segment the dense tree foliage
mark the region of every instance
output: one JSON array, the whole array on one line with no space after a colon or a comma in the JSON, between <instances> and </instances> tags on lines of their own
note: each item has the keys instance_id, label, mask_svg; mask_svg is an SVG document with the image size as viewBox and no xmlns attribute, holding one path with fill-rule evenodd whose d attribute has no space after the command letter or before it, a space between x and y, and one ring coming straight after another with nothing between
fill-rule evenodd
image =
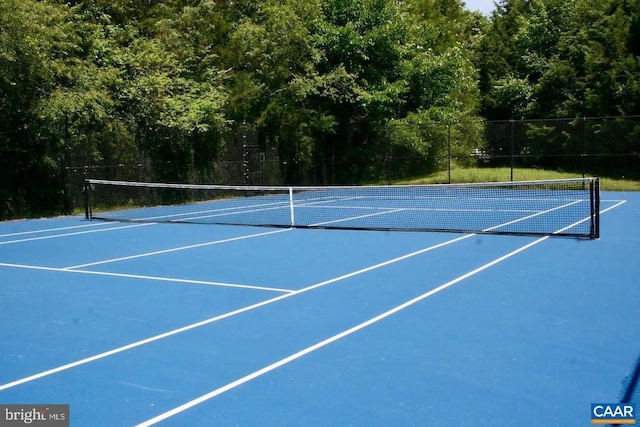
<instances>
[{"instance_id":1,"label":"dense tree foliage","mask_svg":"<svg viewBox=\"0 0 640 427\"><path fill-rule=\"evenodd\" d=\"M500 2L485 32L480 50L481 88L483 95L483 115L489 119L505 119L629 115L640 115L640 2L636 0L511 0Z\"/></svg>"},{"instance_id":2,"label":"dense tree foliage","mask_svg":"<svg viewBox=\"0 0 640 427\"><path fill-rule=\"evenodd\" d=\"M65 167L81 164L123 164L139 162L142 155L154 168L154 178L171 181L187 181L195 167L206 181L210 162L223 154L225 134L244 122L257 125L260 145L277 150L286 182L362 183L380 180L380 161L388 152L435 158L445 150L464 153L483 145L484 131L479 119L516 119L640 114L640 0L501 0L491 18L466 11L460 0L0 0L0 218L69 211ZM450 125L460 121L471 124L462 127ZM456 142L445 148L443 140ZM424 162L423 170L436 165Z\"/></svg>"}]
</instances>

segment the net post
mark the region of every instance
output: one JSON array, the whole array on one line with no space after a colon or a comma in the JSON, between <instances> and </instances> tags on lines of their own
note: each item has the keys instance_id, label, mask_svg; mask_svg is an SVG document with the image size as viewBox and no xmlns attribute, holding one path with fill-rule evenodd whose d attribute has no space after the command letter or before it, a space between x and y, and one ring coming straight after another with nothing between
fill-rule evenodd
<instances>
[{"instance_id":1,"label":"net post","mask_svg":"<svg viewBox=\"0 0 640 427\"><path fill-rule=\"evenodd\" d=\"M85 213L85 218L86 220L90 220L92 219L90 202L90 185L88 180L84 180L83 190Z\"/></svg>"},{"instance_id":2,"label":"net post","mask_svg":"<svg viewBox=\"0 0 640 427\"><path fill-rule=\"evenodd\" d=\"M289 192L289 196L290 216L290 223L291 227L294 227L295 225L294 204L293 197L293 187L288 187Z\"/></svg>"},{"instance_id":3,"label":"net post","mask_svg":"<svg viewBox=\"0 0 640 427\"><path fill-rule=\"evenodd\" d=\"M591 194L592 204L591 202L592 210L592 228L591 237L594 239L598 239L600 236L600 182L599 178L594 178L590 183Z\"/></svg>"}]
</instances>

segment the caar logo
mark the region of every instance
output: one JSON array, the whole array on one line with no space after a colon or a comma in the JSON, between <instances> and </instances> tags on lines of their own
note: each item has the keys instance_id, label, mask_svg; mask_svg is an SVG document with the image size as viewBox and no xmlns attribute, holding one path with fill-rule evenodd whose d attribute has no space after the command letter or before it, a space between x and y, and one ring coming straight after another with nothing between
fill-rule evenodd
<instances>
[{"instance_id":1,"label":"caar logo","mask_svg":"<svg viewBox=\"0 0 640 427\"><path fill-rule=\"evenodd\" d=\"M611 425L636 424L634 405L629 404L611 403L596 403L591 405L591 424L609 424Z\"/></svg>"}]
</instances>

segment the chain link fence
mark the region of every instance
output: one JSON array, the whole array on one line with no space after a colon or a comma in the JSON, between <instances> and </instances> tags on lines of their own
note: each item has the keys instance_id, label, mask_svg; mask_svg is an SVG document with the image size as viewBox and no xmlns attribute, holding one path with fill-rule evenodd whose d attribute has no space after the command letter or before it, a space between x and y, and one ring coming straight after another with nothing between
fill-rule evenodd
<instances>
[{"instance_id":1,"label":"chain link fence","mask_svg":"<svg viewBox=\"0 0 640 427\"><path fill-rule=\"evenodd\" d=\"M197 159L194 151L186 162L154 161L146 152L135 152L135 161L127 163L82 162L82 153L69 157L74 163L66 168L66 189L67 205L76 209L82 206L82 185L85 178L133 181L163 181L169 171L178 167L184 170L181 180L196 183L235 185L271 185L391 183L421 177L438 172L442 183L452 182L452 175L470 167L493 169L493 177L498 181L521 180L519 173L522 169L540 169L566 172L578 176L603 176L617 178L640 179L640 116L618 117L509 121L483 121L450 123L392 124L365 148L343 159L334 153L320 161L321 153L314 153L317 164L299 162L279 156L279 147L270 146L260 135L257 126L242 123L221 135L215 155L207 159ZM357 171L349 182L340 182L334 177L349 177L350 170ZM296 169L293 180L289 172L293 161Z\"/></svg>"},{"instance_id":2,"label":"chain link fence","mask_svg":"<svg viewBox=\"0 0 640 427\"><path fill-rule=\"evenodd\" d=\"M423 176L435 172L447 172L445 182L450 182L453 172L470 167L491 168L498 172L497 179L507 181L520 179L517 172L522 169L539 169L565 172L581 176L605 176L615 178L640 179L640 116L626 117L583 118L571 119L472 122L395 125L389 130L389 152L385 155L386 181L391 182Z\"/></svg>"},{"instance_id":3,"label":"chain link fence","mask_svg":"<svg viewBox=\"0 0 640 427\"><path fill-rule=\"evenodd\" d=\"M66 167L66 188L65 195L70 211L80 209L84 204L83 187L85 179L102 179L126 181L155 182L167 182L167 176L179 176L179 183L238 185L279 185L283 181L277 149L260 144L257 128L253 125L244 123L224 132L214 143L218 145L214 155L206 159L198 158L198 154L193 149L187 159L170 161L154 160L148 152L140 151L134 152L135 161L127 163L116 163L105 161L83 160L81 155L76 154L71 161L75 164ZM180 171L172 174L171 171Z\"/></svg>"}]
</instances>

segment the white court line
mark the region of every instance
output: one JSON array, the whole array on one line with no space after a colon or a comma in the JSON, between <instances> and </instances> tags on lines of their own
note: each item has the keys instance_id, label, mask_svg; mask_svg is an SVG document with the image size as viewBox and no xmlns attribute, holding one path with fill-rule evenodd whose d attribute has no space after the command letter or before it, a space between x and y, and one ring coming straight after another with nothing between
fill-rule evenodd
<instances>
[{"instance_id":1,"label":"white court line","mask_svg":"<svg viewBox=\"0 0 640 427\"><path fill-rule=\"evenodd\" d=\"M323 209L329 210L332 209L343 209L347 210L351 209L372 210L388 210L392 209L422 212L497 212L520 213L538 212L537 210L531 209L504 209L486 208L482 209L474 208L463 209L445 208L412 207L404 206L405 207L395 206L380 207L370 206L350 206L346 205L342 206L338 205L326 206L315 206L295 205L296 208Z\"/></svg>"},{"instance_id":2,"label":"white court line","mask_svg":"<svg viewBox=\"0 0 640 427\"><path fill-rule=\"evenodd\" d=\"M47 267L28 265L4 263L0 263L0 266L5 267L59 272L72 273L76 273L94 275L140 279L157 281L206 285L220 287L240 288L244 289L269 291L285 293L290 293L295 291L288 289L238 284L218 282L175 278L152 276L105 272L86 270L72 270L60 268Z\"/></svg>"},{"instance_id":3,"label":"white court line","mask_svg":"<svg viewBox=\"0 0 640 427\"><path fill-rule=\"evenodd\" d=\"M579 203L583 201L573 201L573 202L562 205L524 217L486 229L485 231L492 231L498 228L501 228L522 221L529 219L557 210ZM562 231L572 228L574 226L591 219L588 217L583 220L575 223L568 227L563 228Z\"/></svg>"},{"instance_id":4,"label":"white court line","mask_svg":"<svg viewBox=\"0 0 640 427\"><path fill-rule=\"evenodd\" d=\"M142 340L79 360L1 385L0 390L1 391L67 370L126 351L173 336L191 330L211 324L223 319L229 318L306 292L371 271L390 265L395 263L475 236L475 234L467 234L393 259L358 270L287 294L282 295L195 323L179 328ZM599 212L604 213L626 202L622 202ZM585 219L567 228L589 220L589 217ZM72 272L74 270L63 270Z\"/></svg>"},{"instance_id":5,"label":"white court line","mask_svg":"<svg viewBox=\"0 0 640 427\"><path fill-rule=\"evenodd\" d=\"M49 239L72 236L86 234L103 232L124 229L154 225L157 223L146 223L142 224L139 224L120 226L108 228L97 230L84 231L69 233L57 234L48 236L44 236L22 239L17 240L7 241L0 242L0 245L19 243L26 242Z\"/></svg>"},{"instance_id":6,"label":"white court line","mask_svg":"<svg viewBox=\"0 0 640 427\"><path fill-rule=\"evenodd\" d=\"M48 232L65 230L82 228L100 226L104 226L109 223L104 222L99 223L94 223L85 225L73 226L62 227L46 229L42 229L29 231L18 232L5 234L0 234L0 238L32 234L43 233Z\"/></svg>"},{"instance_id":7,"label":"white court line","mask_svg":"<svg viewBox=\"0 0 640 427\"><path fill-rule=\"evenodd\" d=\"M607 201L614 202L619 202L614 205L612 205L612 206L600 211L600 214L604 213L613 209L625 203L627 203L627 200L609 200ZM602 203L602 200L601 201Z\"/></svg>"},{"instance_id":8,"label":"white court line","mask_svg":"<svg viewBox=\"0 0 640 427\"><path fill-rule=\"evenodd\" d=\"M237 211L242 209L253 208L261 208L267 206L272 206L285 204L288 206L289 201L283 201L281 202L273 202L248 206L235 206L231 207L210 209L206 210L177 213L170 214L158 216L146 217L135 219L133 221L144 221L169 218L176 217L194 215L198 215L206 213L211 213L218 212L222 213L227 212L230 214L236 213L232 211ZM175 221L181 221L179 219Z\"/></svg>"},{"instance_id":9,"label":"white court line","mask_svg":"<svg viewBox=\"0 0 640 427\"><path fill-rule=\"evenodd\" d=\"M229 216L241 213L249 213L286 208L289 208L289 202L274 202L245 206L240 206L171 214L159 216L145 217L134 219L131 221L145 221L170 218L177 218L172 222L184 222L197 219L210 218L222 216ZM395 209L397 207L353 206L314 206L312 205L323 204L353 200L357 200L358 197L339 198L331 197L319 197L310 199L306 201L296 203L294 207L326 209L336 208L337 209L373 209L377 210L386 209ZM409 208L405 206L396 209L451 212L511 212L518 213L535 212L535 210L529 209L462 209L428 208ZM176 217L195 215L206 214L213 213L213 215L206 215L179 219ZM520 200L537 201L542 201L540 199L517 199ZM544 199L543 201L558 201L558 199ZM577 201L573 199L566 199L569 201Z\"/></svg>"},{"instance_id":10,"label":"white court line","mask_svg":"<svg viewBox=\"0 0 640 427\"><path fill-rule=\"evenodd\" d=\"M388 214L398 212L406 210L402 208L396 208L398 209L387 210L370 214L366 214L347 218L343 218L336 220L323 222L321 223L311 224L310 227L316 227L329 224L342 222L369 217Z\"/></svg>"},{"instance_id":11,"label":"white court line","mask_svg":"<svg viewBox=\"0 0 640 427\"><path fill-rule=\"evenodd\" d=\"M201 219L231 216L237 215L237 214L262 212L272 210L291 209L290 201L285 204L279 202L279 206L261 207L258 209L254 209L254 206L246 206L243 208L252 208L247 210L236 210L231 212L217 213L215 214L198 216L172 220L168 222L186 222ZM315 201L309 201L299 204L294 204L294 208L305 207L313 205L331 203L337 201L335 198L320 197L320 198L307 199ZM171 217L173 215L167 215L167 217ZM273 203L269 205L276 205ZM213 212L218 212L214 210Z\"/></svg>"},{"instance_id":12,"label":"white court line","mask_svg":"<svg viewBox=\"0 0 640 427\"><path fill-rule=\"evenodd\" d=\"M432 296L506 260L548 239L551 236L544 236L460 276L433 289L357 325L286 357L236 380L150 419L136 425L136 427L148 427L165 420L253 380L331 344L381 321ZM559 234L581 223L590 220L586 218L560 230L552 234ZM620 205L621 203L600 212L603 213Z\"/></svg>"},{"instance_id":13,"label":"white court line","mask_svg":"<svg viewBox=\"0 0 640 427\"><path fill-rule=\"evenodd\" d=\"M222 320L298 295L368 272L375 270L424 253L443 247L474 236L473 234L469 234L440 243L393 259L358 270L344 275L321 282L293 292L282 295L260 302L195 323L157 335L120 347L51 369L1 385L0 390L1 391L67 370L126 351L148 344ZM63 270L71 273L75 270Z\"/></svg>"},{"instance_id":14,"label":"white court line","mask_svg":"<svg viewBox=\"0 0 640 427\"><path fill-rule=\"evenodd\" d=\"M507 222L491 227L482 230L482 232L486 232L491 231L504 227L542 215L561 209L568 207L575 204L584 202L579 200L577 201L573 201L569 203L542 211L534 211L535 213ZM574 226L586 221L591 218L585 218L585 219L563 229L564 230L568 229ZM385 211L385 212L374 214L369 215L365 215L362 217L390 213L395 211ZM412 210L410 209L397 209L397 211L406 210ZM354 219L358 217L356 217L348 219ZM321 225L327 223L316 224ZM338 221L331 221L334 222L340 222Z\"/></svg>"},{"instance_id":15,"label":"white court line","mask_svg":"<svg viewBox=\"0 0 640 427\"><path fill-rule=\"evenodd\" d=\"M261 203L249 205L244 205L231 207L210 209L206 210L186 212L179 212L160 216L144 217L133 219L130 221L145 221L172 218L176 218L168 222L185 222L197 219L225 216L229 216L244 213L251 213L288 208L290 207L290 200L284 201L275 201L267 203ZM309 202L309 204L316 203L325 203L335 201L335 197L325 201L329 197L316 197L308 200L318 200L314 202ZM185 218L178 218L191 215L200 215L200 216ZM200 214L213 214L211 215L202 215Z\"/></svg>"},{"instance_id":16,"label":"white court line","mask_svg":"<svg viewBox=\"0 0 640 427\"><path fill-rule=\"evenodd\" d=\"M288 205L274 206L266 208L265 207L258 209L250 209L246 210L220 213L190 217L179 219L174 219L169 222L185 222L208 218L214 218L221 217L239 215L237 214L251 213L264 212L272 210L280 210L289 209L290 205L286 204Z\"/></svg>"},{"instance_id":17,"label":"white court line","mask_svg":"<svg viewBox=\"0 0 640 427\"><path fill-rule=\"evenodd\" d=\"M292 229L288 228L286 229L280 229L272 231L240 236L197 244L163 250L128 256L78 265L66 267L62 270L72 270L92 266L116 262L133 259L157 255L180 251L190 249L215 245L235 241L253 238L273 234L285 232Z\"/></svg>"},{"instance_id":18,"label":"white court line","mask_svg":"<svg viewBox=\"0 0 640 427\"><path fill-rule=\"evenodd\" d=\"M212 391L150 419L136 425L136 427L147 427L167 419L244 384L305 356L341 339L353 334L401 311L446 289L525 250L546 240L550 236L544 236L503 256L435 288L419 296L366 321L284 358Z\"/></svg>"},{"instance_id":19,"label":"white court line","mask_svg":"<svg viewBox=\"0 0 640 427\"><path fill-rule=\"evenodd\" d=\"M66 267L63 270L69 270L110 263L139 258L143 257L152 256L179 251L208 246L234 241L283 232L291 230L290 227L286 229L280 229L273 231L242 236L221 240L210 242L163 250L123 257L72 266ZM564 205L559 206L527 216L483 230L484 231L489 231L519 222L560 209L567 207L580 202L581 201L575 201ZM338 222L357 218L355 217L317 224L315 226ZM386 214L394 212L393 211L385 211L374 215ZM369 216L373 215L363 215L362 217Z\"/></svg>"}]
</instances>

